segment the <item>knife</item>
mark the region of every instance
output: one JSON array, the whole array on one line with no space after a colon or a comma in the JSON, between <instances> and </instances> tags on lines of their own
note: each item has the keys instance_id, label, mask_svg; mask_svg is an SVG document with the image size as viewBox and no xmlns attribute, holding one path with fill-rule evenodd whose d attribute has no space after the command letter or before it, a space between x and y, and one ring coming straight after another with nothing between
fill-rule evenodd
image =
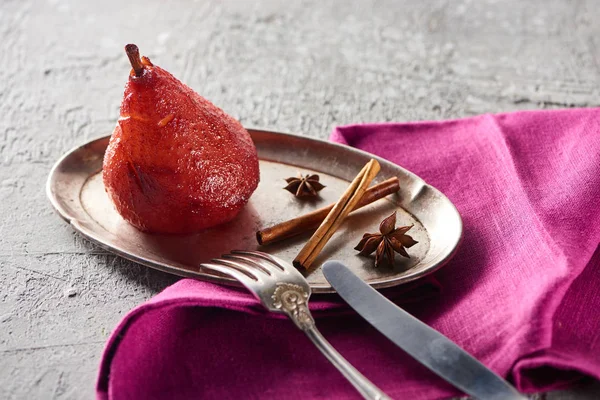
<instances>
[{"instance_id":1,"label":"knife","mask_svg":"<svg viewBox=\"0 0 600 400\"><path fill-rule=\"evenodd\" d=\"M526 398L507 382L489 369L452 341L440 333L401 309L355 275L344 265L337 261L328 261L322 267L325 277L341 297L360 315L395 344L432 371L459 389L476 398L488 400L526 400Z\"/></svg>"}]
</instances>

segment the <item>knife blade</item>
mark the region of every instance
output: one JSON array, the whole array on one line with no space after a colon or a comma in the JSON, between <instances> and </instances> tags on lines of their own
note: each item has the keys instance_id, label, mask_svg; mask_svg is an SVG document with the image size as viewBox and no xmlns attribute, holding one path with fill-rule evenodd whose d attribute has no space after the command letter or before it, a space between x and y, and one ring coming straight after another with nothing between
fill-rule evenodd
<instances>
[{"instance_id":1,"label":"knife blade","mask_svg":"<svg viewBox=\"0 0 600 400\"><path fill-rule=\"evenodd\" d=\"M322 267L325 277L336 291L351 307L374 327L399 347L439 376L466 393L478 399L493 400L505 400L512 399L527 400L515 388L445 336L419 320L397 306L355 275L344 265L337 261L328 261Z\"/></svg>"}]
</instances>

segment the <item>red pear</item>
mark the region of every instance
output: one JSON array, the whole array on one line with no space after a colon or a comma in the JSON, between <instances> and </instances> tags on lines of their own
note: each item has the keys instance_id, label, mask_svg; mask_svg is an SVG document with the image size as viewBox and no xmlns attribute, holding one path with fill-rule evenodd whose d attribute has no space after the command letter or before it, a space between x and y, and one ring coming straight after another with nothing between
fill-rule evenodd
<instances>
[{"instance_id":1,"label":"red pear","mask_svg":"<svg viewBox=\"0 0 600 400\"><path fill-rule=\"evenodd\" d=\"M249 134L236 119L230 116L145 57L140 58L137 45L126 45L126 51L133 68L126 85L118 122L110 139L103 163L103 180L107 193L122 217L140 230L155 233L181 234L194 232L230 221L240 212L259 183L259 166L256 149Z\"/></svg>"}]
</instances>

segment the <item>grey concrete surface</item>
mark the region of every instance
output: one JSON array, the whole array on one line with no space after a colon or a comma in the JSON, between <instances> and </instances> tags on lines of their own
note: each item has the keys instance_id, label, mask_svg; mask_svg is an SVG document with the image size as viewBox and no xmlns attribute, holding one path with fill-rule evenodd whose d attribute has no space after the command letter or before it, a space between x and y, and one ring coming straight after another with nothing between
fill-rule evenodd
<instances>
[{"instance_id":1,"label":"grey concrete surface","mask_svg":"<svg viewBox=\"0 0 600 400\"><path fill-rule=\"evenodd\" d=\"M0 5L0 359L0 399L91 399L100 355L111 331L126 312L177 279L112 256L81 239L53 212L44 194L45 180L52 164L68 149L113 130L129 66L122 47L129 42L137 43L147 56L249 126L267 128L326 138L334 125L365 121L399 121L464 117L480 113L529 109L600 105L600 8L596 0L469 1L465 0L405 1L204 1L114 0L92 1L60 0L1 0ZM588 399L600 397L600 385L592 382L582 388L548 395L555 399Z\"/></svg>"}]
</instances>

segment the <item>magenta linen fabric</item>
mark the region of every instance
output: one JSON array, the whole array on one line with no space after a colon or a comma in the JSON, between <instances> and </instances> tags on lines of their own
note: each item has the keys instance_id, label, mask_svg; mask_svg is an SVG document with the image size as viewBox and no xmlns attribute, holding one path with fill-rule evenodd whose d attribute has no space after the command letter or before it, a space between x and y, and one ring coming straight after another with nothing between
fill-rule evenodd
<instances>
[{"instance_id":1,"label":"magenta linen fabric","mask_svg":"<svg viewBox=\"0 0 600 400\"><path fill-rule=\"evenodd\" d=\"M369 151L411 170L446 194L459 210L464 222L464 240L453 261L436 273L442 292L432 278L410 286L385 290L386 294L414 315L445 334L499 374L511 379L521 391L530 392L560 388L584 376L600 377L600 109L577 109L489 115L454 121L357 125L337 128L330 139ZM246 292L184 279L129 314L116 329L107 346L101 366L97 388L98 399L297 398L360 398L357 394L291 322L264 312ZM458 392L399 350L333 296L313 296L312 305L320 330L349 361L393 398L432 399L455 396Z\"/></svg>"}]
</instances>

